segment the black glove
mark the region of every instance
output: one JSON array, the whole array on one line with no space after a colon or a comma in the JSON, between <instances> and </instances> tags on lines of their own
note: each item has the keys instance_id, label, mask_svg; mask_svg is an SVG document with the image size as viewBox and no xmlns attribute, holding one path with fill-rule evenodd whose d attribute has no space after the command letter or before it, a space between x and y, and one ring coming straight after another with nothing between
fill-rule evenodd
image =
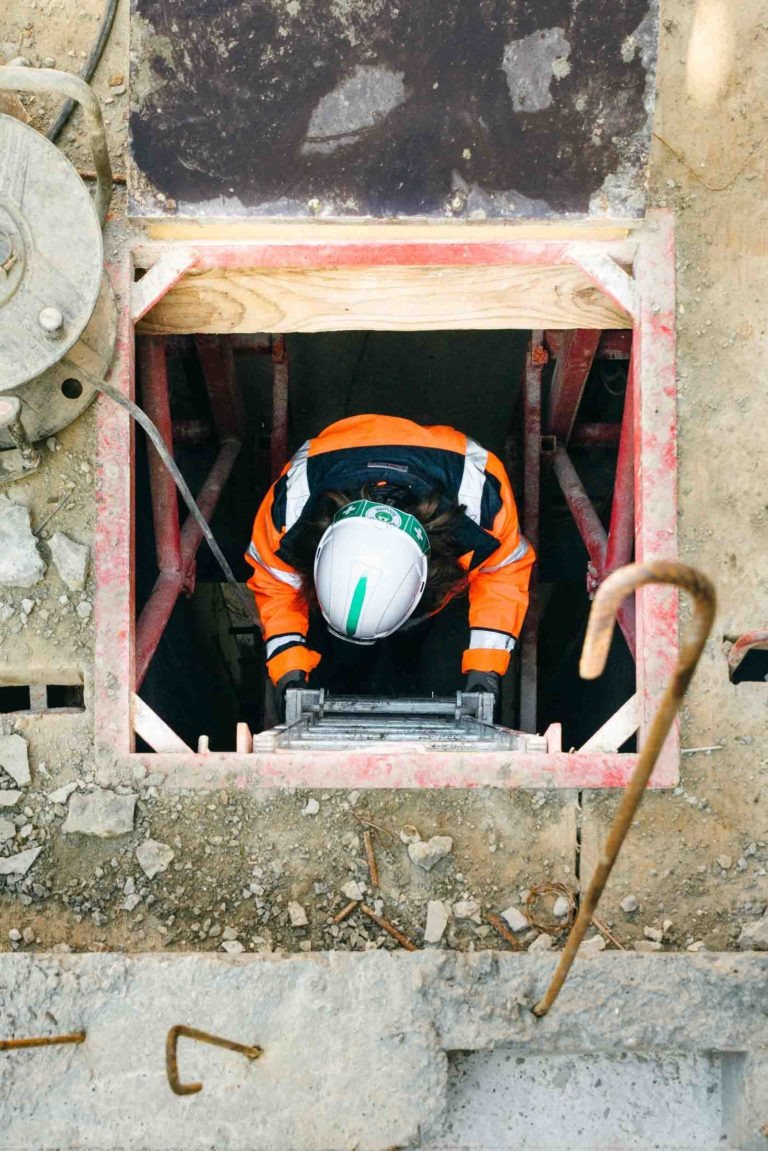
<instances>
[{"instance_id":1,"label":"black glove","mask_svg":"<svg viewBox=\"0 0 768 1151\"><path fill-rule=\"evenodd\" d=\"M484 692L494 694L494 718L497 717L501 691L501 678L498 673L473 670L469 670L464 689L464 693Z\"/></svg>"},{"instance_id":2,"label":"black glove","mask_svg":"<svg viewBox=\"0 0 768 1151\"><path fill-rule=\"evenodd\" d=\"M280 678L275 686L275 708L279 723L285 722L286 692L288 688L297 688L306 686L307 682L307 677L305 672L297 669L287 672Z\"/></svg>"}]
</instances>

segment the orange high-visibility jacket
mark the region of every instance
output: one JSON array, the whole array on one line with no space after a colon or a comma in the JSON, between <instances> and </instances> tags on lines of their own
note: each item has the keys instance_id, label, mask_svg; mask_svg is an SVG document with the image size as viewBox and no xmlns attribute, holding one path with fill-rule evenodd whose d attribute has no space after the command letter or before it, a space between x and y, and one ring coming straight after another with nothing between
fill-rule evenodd
<instances>
[{"instance_id":1,"label":"orange high-visibility jacket","mask_svg":"<svg viewBox=\"0 0 768 1151\"><path fill-rule=\"evenodd\" d=\"M448 426L422 426L402 418L364 414L338 421L302 445L267 493L257 513L246 557L254 572L248 583L254 594L264 634L269 675L274 683L290 670L312 671L321 657L306 647L309 611L299 574L291 565L291 540L313 516L319 497L329 490L356 490L365 485L393 484L408 487L416 496L438 488L466 510L457 541L463 553L458 561L468 576L470 643L463 656L462 669L504 673L527 611L530 573L535 557L531 546L520 533L516 502L502 462L468 436Z\"/></svg>"}]
</instances>

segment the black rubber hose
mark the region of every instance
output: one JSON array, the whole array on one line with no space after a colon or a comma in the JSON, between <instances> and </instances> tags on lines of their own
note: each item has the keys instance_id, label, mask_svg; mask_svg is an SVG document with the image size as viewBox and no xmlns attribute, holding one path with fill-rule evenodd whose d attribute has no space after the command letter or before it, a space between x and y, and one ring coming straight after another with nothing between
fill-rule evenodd
<instances>
[{"instance_id":1,"label":"black rubber hose","mask_svg":"<svg viewBox=\"0 0 768 1151\"><path fill-rule=\"evenodd\" d=\"M133 419L142 427L156 449L164 465L172 477L190 513L198 524L228 583L235 589L248 617L252 619L260 628L253 599L244 590L232 571L215 538L207 521L203 515L156 426L143 410L111 385L103 381L91 380L100 391L129 412Z\"/></svg>"},{"instance_id":2,"label":"black rubber hose","mask_svg":"<svg viewBox=\"0 0 768 1151\"><path fill-rule=\"evenodd\" d=\"M97 38L80 74L80 78L86 82L90 82L98 65L111 32L119 0L108 0L102 18ZM68 99L63 105L55 121L47 133L48 139L55 142L69 119L75 106L75 101Z\"/></svg>"}]
</instances>

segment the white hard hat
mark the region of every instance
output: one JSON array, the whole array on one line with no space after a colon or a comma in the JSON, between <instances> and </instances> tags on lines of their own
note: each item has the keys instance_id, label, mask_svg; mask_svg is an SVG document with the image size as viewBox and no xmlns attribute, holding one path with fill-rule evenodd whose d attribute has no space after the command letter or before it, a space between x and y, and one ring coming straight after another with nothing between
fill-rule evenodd
<instances>
[{"instance_id":1,"label":"white hard hat","mask_svg":"<svg viewBox=\"0 0 768 1151\"><path fill-rule=\"evenodd\" d=\"M415 517L391 506L364 500L355 500L339 511L319 541L314 564L315 589L321 611L332 633L351 642L370 644L395 632L411 615L421 598L427 579L429 543L426 531Z\"/></svg>"}]
</instances>

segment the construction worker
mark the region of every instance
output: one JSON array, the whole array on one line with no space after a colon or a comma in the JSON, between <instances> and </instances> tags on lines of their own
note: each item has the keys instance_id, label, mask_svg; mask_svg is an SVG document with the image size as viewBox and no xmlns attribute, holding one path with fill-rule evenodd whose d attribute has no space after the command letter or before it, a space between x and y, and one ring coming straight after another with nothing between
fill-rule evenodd
<instances>
[{"instance_id":1,"label":"construction worker","mask_svg":"<svg viewBox=\"0 0 768 1151\"><path fill-rule=\"evenodd\" d=\"M264 635L268 673L276 690L278 713L284 714L285 690L308 681L340 687L330 668L317 670L321 659L347 670L343 689L365 694L364 670L373 644L388 637L422 634L452 599L468 590L468 624L463 624L461 670L466 676L464 691L492 691L496 698L525 617L534 552L519 530L515 499L502 462L468 436L448 426L425 426L391 416L361 415L338 421L301 446L268 492L256 516L246 558L254 571L247 584L254 593Z\"/></svg>"}]
</instances>

